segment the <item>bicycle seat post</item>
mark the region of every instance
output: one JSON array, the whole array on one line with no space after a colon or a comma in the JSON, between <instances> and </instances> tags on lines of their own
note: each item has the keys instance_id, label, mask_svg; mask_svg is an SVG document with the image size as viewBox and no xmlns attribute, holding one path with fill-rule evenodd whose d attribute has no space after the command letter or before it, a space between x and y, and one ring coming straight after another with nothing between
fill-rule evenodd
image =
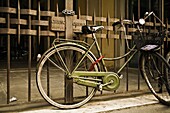
<instances>
[{"instance_id":1,"label":"bicycle seat post","mask_svg":"<svg viewBox=\"0 0 170 113\"><path fill-rule=\"evenodd\" d=\"M99 57L103 56L101 52L101 50L98 42L97 39L95 32L93 34L92 32L92 37L95 42L96 48L98 52L99 56ZM103 65L103 69L107 72L107 67L106 69L105 63L103 59L101 59Z\"/></svg>"}]
</instances>

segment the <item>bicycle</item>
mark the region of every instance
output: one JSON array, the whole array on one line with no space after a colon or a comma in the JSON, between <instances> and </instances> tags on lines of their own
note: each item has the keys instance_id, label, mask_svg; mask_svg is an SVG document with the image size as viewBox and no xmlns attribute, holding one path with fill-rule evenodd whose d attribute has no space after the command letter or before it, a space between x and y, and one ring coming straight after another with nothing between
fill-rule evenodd
<instances>
[{"instance_id":1,"label":"bicycle","mask_svg":"<svg viewBox=\"0 0 170 113\"><path fill-rule=\"evenodd\" d=\"M169 75L170 65L166 61L166 60L158 51L163 42L167 29L160 32L145 36L142 30L142 26L145 24L145 20L151 15L154 15L160 22L163 25L162 21L152 12L145 15L144 19L139 19L139 21L123 20L114 23L113 26L120 25L125 29L125 23L135 25L137 28L136 32L134 36L134 41L137 43L131 48L129 48L129 51L122 56L114 58L105 58L102 54L95 33L103 29L103 26L82 26L82 32L86 34L91 34L93 41L89 44L83 41L78 40L60 39L55 39L53 42L53 46L44 53L39 60L37 67L37 73L36 77L37 85L39 91L43 98L50 104L56 107L64 109L76 108L81 106L88 102L95 94L97 90L101 91L105 90L110 91L116 91L119 87L120 83L120 79L122 78L121 72L123 69L133 57L137 52L140 52L139 63L139 69L149 88L153 94L161 103L166 105L170 105L170 100ZM117 72L111 72L106 68L105 61L115 60L125 58L126 56L130 56L120 68ZM67 92L65 91L68 86L74 90L69 95L74 97L70 100L66 100L65 96ZM97 51L99 58L96 57L91 50L93 46L96 46ZM49 87L50 81L53 81L52 87ZM58 81L54 81L54 77L58 77ZM69 82L65 84L66 79ZM48 89L53 88L51 92ZM144 39L147 37L148 39ZM47 84L43 83L47 82ZM126 37L126 31L125 34ZM54 97L57 96L57 98Z\"/></svg>"}]
</instances>

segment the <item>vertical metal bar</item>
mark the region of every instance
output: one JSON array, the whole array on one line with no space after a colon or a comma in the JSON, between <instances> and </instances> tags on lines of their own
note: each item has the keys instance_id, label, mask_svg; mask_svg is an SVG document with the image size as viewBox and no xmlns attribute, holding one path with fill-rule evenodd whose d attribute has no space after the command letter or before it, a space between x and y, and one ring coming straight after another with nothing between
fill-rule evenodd
<instances>
[{"instance_id":1,"label":"vertical metal bar","mask_svg":"<svg viewBox=\"0 0 170 113\"><path fill-rule=\"evenodd\" d=\"M18 31L17 29L18 35L18 45L20 45L20 22L18 25ZM20 21L20 0L18 0L18 21Z\"/></svg>"},{"instance_id":2,"label":"vertical metal bar","mask_svg":"<svg viewBox=\"0 0 170 113\"><path fill-rule=\"evenodd\" d=\"M50 83L49 70L49 62L47 62L47 94L49 97L50 93ZM47 40L47 48L51 47L50 46L50 37L48 35ZM50 11L50 0L46 1L48 2L47 5L47 11ZM47 20L50 21L50 17L47 17ZM49 32L50 29L48 25L47 29Z\"/></svg>"},{"instance_id":3,"label":"vertical metal bar","mask_svg":"<svg viewBox=\"0 0 170 113\"><path fill-rule=\"evenodd\" d=\"M163 13L164 11L162 6L164 2L164 0L159 0L158 2L158 6L159 10L158 8L159 12L159 17L163 22L164 20L163 14L164 15ZM163 47L161 45L161 48L160 53L163 54ZM160 29L162 29L161 27Z\"/></svg>"},{"instance_id":4,"label":"vertical metal bar","mask_svg":"<svg viewBox=\"0 0 170 113\"><path fill-rule=\"evenodd\" d=\"M86 15L90 14L89 13L89 8L88 10L89 5L87 4L89 4L89 0L86 0Z\"/></svg>"},{"instance_id":5,"label":"vertical metal bar","mask_svg":"<svg viewBox=\"0 0 170 113\"><path fill-rule=\"evenodd\" d=\"M164 19L164 0L161 0L161 18L162 22L166 21ZM165 45L163 44L164 47L162 49L163 52L161 53L165 56L166 56L165 51ZM163 26L162 29L164 29ZM161 23L161 25L162 25L162 24Z\"/></svg>"},{"instance_id":6,"label":"vertical metal bar","mask_svg":"<svg viewBox=\"0 0 170 113\"><path fill-rule=\"evenodd\" d=\"M31 44L32 46L31 41L31 35L29 35L28 39L29 37L28 41L29 40L28 44L29 43L28 45L29 47L28 46L29 50L28 63L28 101L31 101ZM28 29L31 30L31 15L29 15L28 18ZM31 0L29 0L29 4L28 2L29 6L29 9L31 9Z\"/></svg>"},{"instance_id":7,"label":"vertical metal bar","mask_svg":"<svg viewBox=\"0 0 170 113\"><path fill-rule=\"evenodd\" d=\"M10 34L7 34L7 104L11 103L10 102L9 99L10 101ZM7 13L7 29L9 32L10 28L10 15L11 14ZM7 7L10 7L10 0L7 0Z\"/></svg>"},{"instance_id":8,"label":"vertical metal bar","mask_svg":"<svg viewBox=\"0 0 170 113\"><path fill-rule=\"evenodd\" d=\"M159 5L158 3L159 7L158 5L159 9L159 15L160 19L164 22L164 0L159 0Z\"/></svg>"},{"instance_id":9,"label":"vertical metal bar","mask_svg":"<svg viewBox=\"0 0 170 113\"><path fill-rule=\"evenodd\" d=\"M33 52L35 52L32 54L34 54L33 58L36 58L36 56L39 51L39 44L37 36L33 35L34 36L31 36L33 41L32 46L33 44L33 48L35 48ZM36 0L31 0L30 3L30 11L31 9L31 8L36 9L38 5L35 5L39 2L37 0L35 1ZM29 15L30 17L28 18L33 18L30 20L34 20L38 19L34 16ZM33 27L32 25L32 29L36 29L36 28L35 24ZM38 11L37 10L37 12L38 12ZM31 23L30 24L31 26ZM38 31L38 30L37 29L37 31Z\"/></svg>"},{"instance_id":10,"label":"vertical metal bar","mask_svg":"<svg viewBox=\"0 0 170 113\"><path fill-rule=\"evenodd\" d=\"M41 18L40 9L40 0L38 0L38 7L37 11L38 13L37 14L39 23ZM38 40L38 44L40 44L40 32L41 28L39 24L38 26L37 34Z\"/></svg>"},{"instance_id":11,"label":"vertical metal bar","mask_svg":"<svg viewBox=\"0 0 170 113\"><path fill-rule=\"evenodd\" d=\"M140 5L140 0L138 0L138 19L139 19L141 14L139 13L141 12L140 10L141 6L140 8L141 3ZM138 70L138 90L140 90L140 72ZM140 54L138 51L138 59Z\"/></svg>"},{"instance_id":12,"label":"vertical metal bar","mask_svg":"<svg viewBox=\"0 0 170 113\"><path fill-rule=\"evenodd\" d=\"M56 3L56 16L59 16L59 10L58 3ZM56 38L59 38L59 32L56 32Z\"/></svg>"},{"instance_id":13,"label":"vertical metal bar","mask_svg":"<svg viewBox=\"0 0 170 113\"><path fill-rule=\"evenodd\" d=\"M165 48L166 56L169 51L168 48L169 44L169 40L166 38ZM166 23L165 21L166 29L168 29L168 18L166 16ZM168 34L165 35L168 37Z\"/></svg>"},{"instance_id":14,"label":"vertical metal bar","mask_svg":"<svg viewBox=\"0 0 170 113\"><path fill-rule=\"evenodd\" d=\"M161 7L161 16L163 23L164 21L164 0L161 0L161 5L160 3Z\"/></svg>"},{"instance_id":15,"label":"vertical metal bar","mask_svg":"<svg viewBox=\"0 0 170 113\"><path fill-rule=\"evenodd\" d=\"M65 77L65 87L66 85L65 90L65 101L66 103L70 103L73 102L73 81L68 79L69 78ZM73 30L72 26L73 18L72 16L67 16L66 14L65 19L65 26L66 24L65 31L65 37L68 39L72 39L73 35ZM69 10L73 10L73 0L65 0L65 9Z\"/></svg>"},{"instance_id":16,"label":"vertical metal bar","mask_svg":"<svg viewBox=\"0 0 170 113\"><path fill-rule=\"evenodd\" d=\"M141 6L140 1L141 0L138 0L138 20L140 17L140 12L141 10L140 9L140 4Z\"/></svg>"},{"instance_id":17,"label":"vertical metal bar","mask_svg":"<svg viewBox=\"0 0 170 113\"><path fill-rule=\"evenodd\" d=\"M151 0L148 0L149 7L149 11L151 11Z\"/></svg>"},{"instance_id":18,"label":"vertical metal bar","mask_svg":"<svg viewBox=\"0 0 170 113\"><path fill-rule=\"evenodd\" d=\"M88 17L89 11L88 9L89 5L88 7L89 1L90 0L86 0L86 14ZM88 96L88 91L89 93L88 87L86 87L86 96ZM86 38L85 36L85 41L88 42L87 36ZM89 24L87 22L86 20L86 24ZM80 12L80 14L81 14L81 13Z\"/></svg>"},{"instance_id":19,"label":"vertical metal bar","mask_svg":"<svg viewBox=\"0 0 170 113\"><path fill-rule=\"evenodd\" d=\"M149 0L148 3L148 10L151 11L151 0ZM148 32L150 32L151 28L149 26ZM151 20L151 18L149 18L149 23Z\"/></svg>"},{"instance_id":20,"label":"vertical metal bar","mask_svg":"<svg viewBox=\"0 0 170 113\"><path fill-rule=\"evenodd\" d=\"M128 83L129 83L128 77L129 79L129 74L128 69L129 65L127 63L126 68L126 73L127 77L126 81L127 79L126 86L126 91L128 91L128 85L129 87ZM129 1L127 0L126 3L126 13L125 13L128 19L128 5ZM128 56L127 60L129 58ZM127 25L127 27L128 27L128 26Z\"/></svg>"},{"instance_id":21,"label":"vertical metal bar","mask_svg":"<svg viewBox=\"0 0 170 113\"><path fill-rule=\"evenodd\" d=\"M129 19L129 13L128 15L129 11L129 0L126 0L125 3L125 7L126 11L125 14L125 18Z\"/></svg>"}]
</instances>

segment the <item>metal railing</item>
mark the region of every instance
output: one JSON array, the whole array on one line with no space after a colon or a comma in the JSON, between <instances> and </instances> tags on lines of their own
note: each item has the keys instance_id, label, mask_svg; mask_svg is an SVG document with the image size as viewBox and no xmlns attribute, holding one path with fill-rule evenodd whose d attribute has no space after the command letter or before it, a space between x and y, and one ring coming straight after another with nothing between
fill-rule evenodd
<instances>
[{"instance_id":1,"label":"metal railing","mask_svg":"<svg viewBox=\"0 0 170 113\"><path fill-rule=\"evenodd\" d=\"M65 23L65 17L59 13L57 2L54 8L57 11L51 11L50 0L48 0L46 10L41 10L41 1L32 2L35 0L27 0L27 8L22 8L22 0L17 0L17 4L15 8L10 6L12 0L4 0L0 2L0 38L0 45L1 49L0 58L0 92L2 95L0 98L1 102L0 105L8 104L12 104L16 99L18 103L34 101L42 98L36 88L35 75L36 77L36 57L38 53L43 53L46 49L50 47L51 41L55 38L61 38L65 36L65 28L68 27ZM81 27L82 25L98 23L104 23L105 27L104 31L98 35L102 49L102 52L106 53L106 55L110 55L115 56L121 54L120 51L123 48L116 48L108 46L109 49L113 49L113 53L107 53L106 48L107 42L109 39L109 43L118 46L119 38L122 34L114 34L112 24L115 21L120 20L117 18L113 18L109 16L109 12L107 17L97 17L95 14L91 16L87 15L81 15L79 8L78 15L73 15L73 23L72 21L73 32L81 32ZM141 83L143 86L143 82L140 78L139 72L134 69L129 70L129 66L128 65L124 72L126 78L121 87L122 87L120 92L136 90L142 90L144 86L141 87ZM132 39L130 33L135 31L134 29L127 26L129 41ZM117 64L121 64L121 60L117 62L113 62L113 65L116 69ZM86 41L90 41L91 36L87 35L85 39ZM31 6L34 2L37 6ZM148 26L153 24L151 21ZM126 13L127 17L128 17L128 11ZM135 79L131 78L138 77ZM124 47L124 52L126 49ZM167 27L169 26L167 23Z\"/></svg>"}]
</instances>

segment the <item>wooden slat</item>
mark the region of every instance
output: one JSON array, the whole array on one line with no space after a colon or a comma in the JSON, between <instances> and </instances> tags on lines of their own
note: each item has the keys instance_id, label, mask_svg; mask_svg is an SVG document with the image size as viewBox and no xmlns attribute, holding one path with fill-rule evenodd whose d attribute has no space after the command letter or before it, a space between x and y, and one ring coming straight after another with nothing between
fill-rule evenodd
<instances>
[{"instance_id":1,"label":"wooden slat","mask_svg":"<svg viewBox=\"0 0 170 113\"><path fill-rule=\"evenodd\" d=\"M6 19L1 17L0 18L0 23L6 23Z\"/></svg>"},{"instance_id":2,"label":"wooden slat","mask_svg":"<svg viewBox=\"0 0 170 113\"><path fill-rule=\"evenodd\" d=\"M4 28L0 28L0 34L17 34L16 30L17 31L16 29Z\"/></svg>"},{"instance_id":3,"label":"wooden slat","mask_svg":"<svg viewBox=\"0 0 170 113\"><path fill-rule=\"evenodd\" d=\"M81 15L80 18L81 19L89 21L92 21L93 17L92 19L92 16L85 15Z\"/></svg>"},{"instance_id":4,"label":"wooden slat","mask_svg":"<svg viewBox=\"0 0 170 113\"><path fill-rule=\"evenodd\" d=\"M40 34L42 36L55 36L55 33L50 31L41 31Z\"/></svg>"},{"instance_id":5,"label":"wooden slat","mask_svg":"<svg viewBox=\"0 0 170 113\"><path fill-rule=\"evenodd\" d=\"M96 34L96 37L99 38L106 38L106 34Z\"/></svg>"},{"instance_id":6,"label":"wooden slat","mask_svg":"<svg viewBox=\"0 0 170 113\"><path fill-rule=\"evenodd\" d=\"M12 13L16 14L17 10L16 8L4 7L0 7L0 12L5 13Z\"/></svg>"},{"instance_id":7,"label":"wooden slat","mask_svg":"<svg viewBox=\"0 0 170 113\"><path fill-rule=\"evenodd\" d=\"M168 23L167 27L170 28L170 25Z\"/></svg>"},{"instance_id":8,"label":"wooden slat","mask_svg":"<svg viewBox=\"0 0 170 113\"><path fill-rule=\"evenodd\" d=\"M96 16L95 21L106 22L107 18L106 20L106 17L97 17Z\"/></svg>"},{"instance_id":9,"label":"wooden slat","mask_svg":"<svg viewBox=\"0 0 170 113\"><path fill-rule=\"evenodd\" d=\"M20 13L24 15L32 15L36 16L37 15L37 11L36 10L26 9L20 9L21 12Z\"/></svg>"},{"instance_id":10,"label":"wooden slat","mask_svg":"<svg viewBox=\"0 0 170 113\"><path fill-rule=\"evenodd\" d=\"M17 19L11 18L10 20L11 24L16 24L27 25L27 20L23 19Z\"/></svg>"},{"instance_id":11,"label":"wooden slat","mask_svg":"<svg viewBox=\"0 0 170 113\"><path fill-rule=\"evenodd\" d=\"M104 26L105 31L106 30L113 31L113 26Z\"/></svg>"},{"instance_id":12,"label":"wooden slat","mask_svg":"<svg viewBox=\"0 0 170 113\"><path fill-rule=\"evenodd\" d=\"M121 19L115 18L110 18L110 22L116 22L120 20Z\"/></svg>"},{"instance_id":13,"label":"wooden slat","mask_svg":"<svg viewBox=\"0 0 170 113\"><path fill-rule=\"evenodd\" d=\"M128 28L128 30L126 31L130 32L134 32L138 29L134 28Z\"/></svg>"},{"instance_id":14,"label":"wooden slat","mask_svg":"<svg viewBox=\"0 0 170 113\"><path fill-rule=\"evenodd\" d=\"M110 38L119 39L119 35L117 34L111 34L107 37Z\"/></svg>"},{"instance_id":15,"label":"wooden slat","mask_svg":"<svg viewBox=\"0 0 170 113\"><path fill-rule=\"evenodd\" d=\"M30 24L34 25L45 26L49 26L49 21L43 20L38 21L40 20L32 20L32 23Z\"/></svg>"},{"instance_id":16,"label":"wooden slat","mask_svg":"<svg viewBox=\"0 0 170 113\"><path fill-rule=\"evenodd\" d=\"M55 12L47 11L41 11L40 14L42 16L55 16Z\"/></svg>"},{"instance_id":17,"label":"wooden slat","mask_svg":"<svg viewBox=\"0 0 170 113\"><path fill-rule=\"evenodd\" d=\"M147 22L146 21L145 26L154 26L154 23L152 22Z\"/></svg>"},{"instance_id":18,"label":"wooden slat","mask_svg":"<svg viewBox=\"0 0 170 113\"><path fill-rule=\"evenodd\" d=\"M37 31L35 30L25 29L21 29L20 33L23 35L32 35L36 36L37 35Z\"/></svg>"}]
</instances>

